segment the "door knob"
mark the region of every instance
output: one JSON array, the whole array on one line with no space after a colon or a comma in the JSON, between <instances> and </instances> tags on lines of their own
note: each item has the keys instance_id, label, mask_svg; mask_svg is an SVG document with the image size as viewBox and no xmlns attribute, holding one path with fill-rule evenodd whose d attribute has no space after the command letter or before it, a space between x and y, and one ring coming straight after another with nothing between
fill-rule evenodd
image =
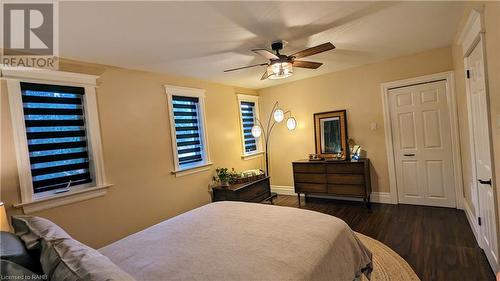
<instances>
[{"instance_id":1,"label":"door knob","mask_svg":"<svg viewBox=\"0 0 500 281\"><path fill-rule=\"evenodd\" d=\"M486 185L486 184L488 185L492 185L492 183L491 179L487 180L484 180L478 179L479 183Z\"/></svg>"}]
</instances>

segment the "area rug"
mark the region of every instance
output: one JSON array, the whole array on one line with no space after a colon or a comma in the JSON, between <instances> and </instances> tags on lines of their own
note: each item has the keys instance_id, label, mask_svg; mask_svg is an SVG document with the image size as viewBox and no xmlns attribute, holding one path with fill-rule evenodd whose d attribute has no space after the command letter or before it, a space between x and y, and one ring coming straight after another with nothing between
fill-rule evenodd
<instances>
[{"instance_id":1,"label":"area rug","mask_svg":"<svg viewBox=\"0 0 500 281\"><path fill-rule=\"evenodd\" d=\"M391 249L389 247L378 241L362 234L356 233L358 237L367 248L370 249L373 255L373 271L371 275L371 281L420 281L420 280L408 263L404 259ZM367 277L363 276L362 280L367 281Z\"/></svg>"}]
</instances>

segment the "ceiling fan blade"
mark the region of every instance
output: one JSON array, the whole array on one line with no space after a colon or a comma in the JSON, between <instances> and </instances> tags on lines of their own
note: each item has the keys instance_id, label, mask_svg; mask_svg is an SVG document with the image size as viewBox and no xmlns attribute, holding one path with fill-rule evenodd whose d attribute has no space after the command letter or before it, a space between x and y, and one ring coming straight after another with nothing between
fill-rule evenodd
<instances>
[{"instance_id":1,"label":"ceiling fan blade","mask_svg":"<svg viewBox=\"0 0 500 281\"><path fill-rule=\"evenodd\" d=\"M293 67L298 67L302 68L315 69L319 68L323 63L316 62L304 61L297 60L293 61Z\"/></svg>"},{"instance_id":2,"label":"ceiling fan blade","mask_svg":"<svg viewBox=\"0 0 500 281\"><path fill-rule=\"evenodd\" d=\"M267 71L265 72L264 73L261 78L260 80L264 80L268 78L268 76Z\"/></svg>"},{"instance_id":3,"label":"ceiling fan blade","mask_svg":"<svg viewBox=\"0 0 500 281\"><path fill-rule=\"evenodd\" d=\"M273 52L264 48L260 48L258 49L252 49L253 52L262 56L266 58L271 60L272 59L279 59L279 57L273 53L271 53Z\"/></svg>"},{"instance_id":4,"label":"ceiling fan blade","mask_svg":"<svg viewBox=\"0 0 500 281\"><path fill-rule=\"evenodd\" d=\"M266 65L267 67L268 63L260 63L262 64L258 64L242 67L236 68L225 70L224 71L224 72L228 72L233 71L244 69L258 66L264 66Z\"/></svg>"},{"instance_id":5,"label":"ceiling fan blade","mask_svg":"<svg viewBox=\"0 0 500 281\"><path fill-rule=\"evenodd\" d=\"M296 59L314 55L320 53L334 49L335 49L335 47L332 43L328 42L320 45L303 50L291 55L292 57L296 58Z\"/></svg>"}]
</instances>

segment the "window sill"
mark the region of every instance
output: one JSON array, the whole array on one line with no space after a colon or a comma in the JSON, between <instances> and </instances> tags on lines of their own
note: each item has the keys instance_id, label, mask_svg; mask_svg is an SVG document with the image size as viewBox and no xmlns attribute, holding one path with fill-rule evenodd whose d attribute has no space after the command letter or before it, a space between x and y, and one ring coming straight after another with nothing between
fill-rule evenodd
<instances>
[{"instance_id":1,"label":"window sill","mask_svg":"<svg viewBox=\"0 0 500 281\"><path fill-rule=\"evenodd\" d=\"M175 177L180 177L196 173L209 170L211 165L213 165L213 163L209 162L210 163L206 163L190 167L182 168L181 169L172 171L171 173L175 175Z\"/></svg>"},{"instance_id":2,"label":"window sill","mask_svg":"<svg viewBox=\"0 0 500 281\"><path fill-rule=\"evenodd\" d=\"M257 158L259 158L265 153L262 151L258 152L256 152L249 154L244 154L240 157L244 160L249 160Z\"/></svg>"},{"instance_id":3,"label":"window sill","mask_svg":"<svg viewBox=\"0 0 500 281\"><path fill-rule=\"evenodd\" d=\"M16 204L13 206L16 208L22 208L24 214L30 214L39 211L57 207L74 203L90 199L97 197L103 196L107 193L107 189L113 185L109 184L107 185L92 187L83 188L79 190L72 191L34 200L34 201Z\"/></svg>"}]
</instances>

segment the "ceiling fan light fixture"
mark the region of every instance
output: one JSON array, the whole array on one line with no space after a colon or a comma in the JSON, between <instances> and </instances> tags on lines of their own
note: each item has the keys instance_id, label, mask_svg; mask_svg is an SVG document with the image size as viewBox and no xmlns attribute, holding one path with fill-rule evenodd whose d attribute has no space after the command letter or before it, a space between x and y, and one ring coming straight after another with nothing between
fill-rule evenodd
<instances>
[{"instance_id":1,"label":"ceiling fan light fixture","mask_svg":"<svg viewBox=\"0 0 500 281\"><path fill-rule=\"evenodd\" d=\"M281 79L289 77L293 75L293 67L291 62L275 62L277 63L273 63L267 67L267 71L268 79Z\"/></svg>"}]
</instances>

